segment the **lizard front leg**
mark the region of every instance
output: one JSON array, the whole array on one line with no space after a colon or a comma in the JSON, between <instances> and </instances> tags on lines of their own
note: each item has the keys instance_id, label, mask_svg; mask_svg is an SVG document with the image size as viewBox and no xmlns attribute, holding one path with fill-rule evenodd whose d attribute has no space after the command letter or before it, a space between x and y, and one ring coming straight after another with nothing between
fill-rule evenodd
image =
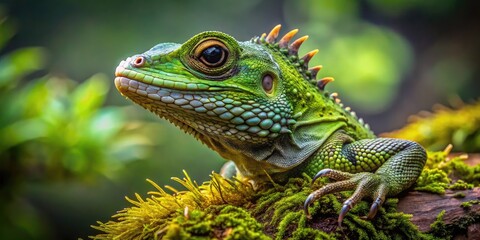
<instances>
[{"instance_id":1,"label":"lizard front leg","mask_svg":"<svg viewBox=\"0 0 480 240\"><path fill-rule=\"evenodd\" d=\"M329 184L311 193L307 198L304 205L305 212L309 217L308 208L310 204L324 195L330 193L348 190L355 190L351 197L344 202L343 206L338 218L338 222L340 225L344 217L351 208L363 198L369 196L374 200L367 218L373 218L387 196L393 196L398 194L412 185L416 180L420 174L423 168L427 157L424 149L417 143L405 140L386 138L366 139L355 141L343 131L336 131L326 142L319 151L312 161L312 165L321 165L323 169L316 174L311 182L313 182L320 177L328 177L337 181Z\"/></svg>"}]
</instances>

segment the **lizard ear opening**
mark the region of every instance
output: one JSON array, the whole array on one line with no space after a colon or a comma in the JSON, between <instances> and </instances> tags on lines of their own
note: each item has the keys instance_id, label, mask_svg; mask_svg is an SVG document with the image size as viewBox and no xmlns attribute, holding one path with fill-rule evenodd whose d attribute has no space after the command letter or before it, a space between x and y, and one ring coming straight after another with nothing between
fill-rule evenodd
<instances>
[{"instance_id":1,"label":"lizard ear opening","mask_svg":"<svg viewBox=\"0 0 480 240\"><path fill-rule=\"evenodd\" d=\"M264 91L268 94L271 94L273 92L274 88L275 80L274 76L271 75L273 74L268 73L264 75L262 79L262 87Z\"/></svg>"}]
</instances>

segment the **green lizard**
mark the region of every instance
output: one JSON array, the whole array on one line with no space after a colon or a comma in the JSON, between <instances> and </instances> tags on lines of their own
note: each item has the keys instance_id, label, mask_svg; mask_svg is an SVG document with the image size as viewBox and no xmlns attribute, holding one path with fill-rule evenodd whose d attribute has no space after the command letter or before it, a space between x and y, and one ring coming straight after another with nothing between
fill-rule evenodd
<instances>
[{"instance_id":1,"label":"green lizard","mask_svg":"<svg viewBox=\"0 0 480 240\"><path fill-rule=\"evenodd\" d=\"M308 208L311 203L329 193L347 190L355 190L352 196L345 201L338 218L339 225L351 207L365 197L370 197L374 200L367 218L372 218L387 196L396 195L411 186L419 176L426 161L426 151L417 143L398 139L376 138L368 126L347 107L343 107L336 93L328 94L324 87L334 79L328 77L317 80L316 75L322 66L308 67L309 60L319 51L314 50L299 58L298 49L308 36L301 37L290 43L298 29L289 32L277 40L280 29L278 24L271 32L244 42L239 42L227 34L211 31L200 33L183 44L161 43L144 53L132 56L121 62L116 71L115 85L121 94L161 117L166 119L219 153L222 157L231 161L222 168L225 175L233 175L234 170L244 177L256 181L264 181L269 178L280 182L302 173L312 176L314 181L320 177L328 177L336 181L312 192L307 198L304 206L305 212L309 217Z\"/></svg>"}]
</instances>

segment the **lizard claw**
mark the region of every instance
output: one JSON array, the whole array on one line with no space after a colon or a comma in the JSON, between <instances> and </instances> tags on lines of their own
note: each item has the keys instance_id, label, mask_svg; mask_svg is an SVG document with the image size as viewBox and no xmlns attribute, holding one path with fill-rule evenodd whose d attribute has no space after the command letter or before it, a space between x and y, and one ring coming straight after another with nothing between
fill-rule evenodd
<instances>
[{"instance_id":1,"label":"lizard claw","mask_svg":"<svg viewBox=\"0 0 480 240\"><path fill-rule=\"evenodd\" d=\"M319 178L329 174L332 170L333 169L323 169L317 173L312 179L312 184Z\"/></svg>"},{"instance_id":2,"label":"lizard claw","mask_svg":"<svg viewBox=\"0 0 480 240\"><path fill-rule=\"evenodd\" d=\"M341 224L342 223L345 216L352 207L352 206L348 199L344 204L342 208L338 217L338 221L337 219L338 225L340 228Z\"/></svg>"},{"instance_id":3,"label":"lizard claw","mask_svg":"<svg viewBox=\"0 0 480 240\"><path fill-rule=\"evenodd\" d=\"M304 204L304 212L307 218L307 219L311 219L311 214L310 216L308 208L309 206L314 200L315 202L315 197L313 193L309 195L306 200Z\"/></svg>"},{"instance_id":4,"label":"lizard claw","mask_svg":"<svg viewBox=\"0 0 480 240\"><path fill-rule=\"evenodd\" d=\"M381 205L382 205L385 199L385 195L375 198L377 199L372 203L371 207L367 216L367 219L373 219Z\"/></svg>"},{"instance_id":5,"label":"lizard claw","mask_svg":"<svg viewBox=\"0 0 480 240\"><path fill-rule=\"evenodd\" d=\"M351 186L344 185L345 181L329 184L311 193L307 198L304 204L304 211L308 219L311 219L311 215L309 213L308 208L312 203L326 194L334 192L338 189L342 189L346 187L347 190ZM312 185L319 177L327 177L331 178L335 180L343 180L351 178L353 174L343 172L331 169L323 169L314 176L312 180Z\"/></svg>"},{"instance_id":6,"label":"lizard claw","mask_svg":"<svg viewBox=\"0 0 480 240\"><path fill-rule=\"evenodd\" d=\"M313 182L319 178L325 176L338 181L336 182L327 184L321 188L312 192L307 198L304 204L304 211L308 219L311 219L308 208L312 203L326 194L348 190L355 190L351 197L344 202L338 217L338 224L340 226L348 212L351 209L365 196L370 196L376 199L372 204L367 218L372 219L376 214L379 208L382 204L384 202L387 191L387 185L383 184L380 176L373 173L362 173L352 174L330 169L323 169L315 175L312 181Z\"/></svg>"}]
</instances>

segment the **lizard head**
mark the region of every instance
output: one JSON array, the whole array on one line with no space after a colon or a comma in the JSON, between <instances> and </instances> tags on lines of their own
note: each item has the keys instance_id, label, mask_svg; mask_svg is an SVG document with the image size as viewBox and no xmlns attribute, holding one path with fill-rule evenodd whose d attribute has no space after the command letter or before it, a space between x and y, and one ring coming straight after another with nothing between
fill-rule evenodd
<instances>
[{"instance_id":1,"label":"lizard head","mask_svg":"<svg viewBox=\"0 0 480 240\"><path fill-rule=\"evenodd\" d=\"M253 165L247 161L267 162L283 169L299 164L316 149L300 138L308 137L299 130L297 139L292 138L292 132L312 102L328 102L331 106L335 101L326 101L322 92L326 83L331 82L331 78L314 80L321 66L308 68L308 62L318 50L310 52L302 58L297 57L298 49L307 36L288 43L298 30L293 30L277 41L280 25L277 25L271 32L244 42L239 42L227 34L212 31L200 33L182 44L162 43L144 53L130 57L120 63L116 70L115 85L122 94L143 107L168 120L186 132L191 134L224 157L235 161L237 165ZM309 151L303 152L286 150L285 148L293 148Z\"/></svg>"}]
</instances>

